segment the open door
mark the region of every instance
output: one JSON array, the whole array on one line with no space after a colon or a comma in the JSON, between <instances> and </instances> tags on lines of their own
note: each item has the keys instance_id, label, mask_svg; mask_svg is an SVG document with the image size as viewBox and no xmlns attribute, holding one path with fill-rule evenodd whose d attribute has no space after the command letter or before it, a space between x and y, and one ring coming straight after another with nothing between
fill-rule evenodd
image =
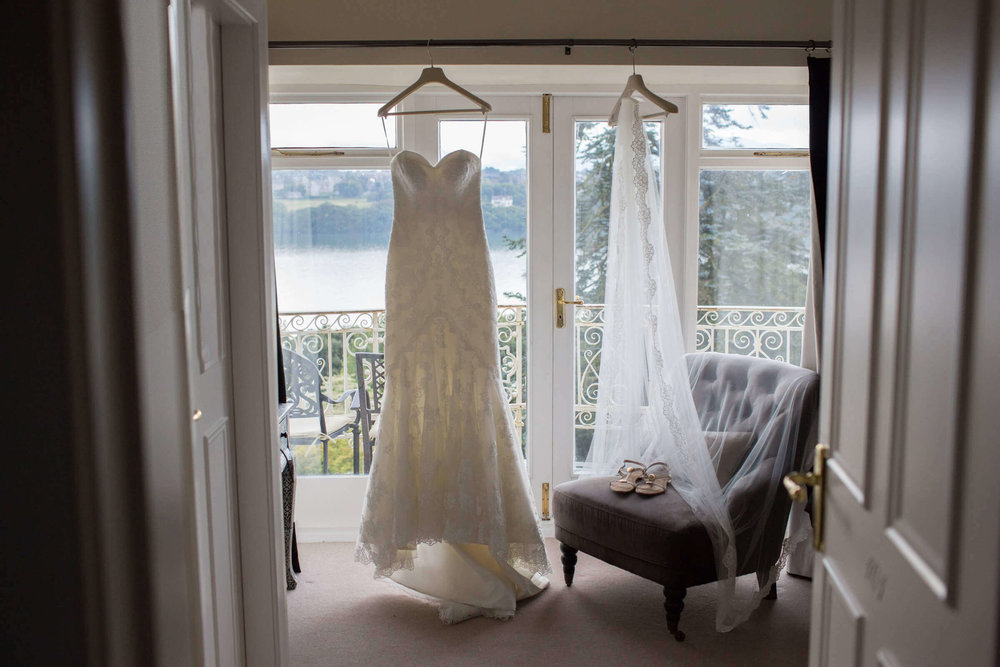
<instances>
[{"instance_id":1,"label":"open door","mask_svg":"<svg viewBox=\"0 0 1000 667\"><path fill-rule=\"evenodd\" d=\"M266 118L266 6L262 0L171 0L169 6L177 175L179 237L190 401L192 494L194 498L201 625L201 663L208 665L284 665L287 644L280 511L277 429L277 366L270 209L262 193L269 190Z\"/></svg>"},{"instance_id":2,"label":"open door","mask_svg":"<svg viewBox=\"0 0 1000 667\"><path fill-rule=\"evenodd\" d=\"M996 480L1000 457L996 436L1000 308L1000 212L997 205L998 161L998 31L994 3L982 1L841 0L836 4L830 219L836 235L829 237L821 441L829 444L823 511L824 549L815 564L812 619L811 665L993 665L997 655L1000 485Z\"/></svg>"}]
</instances>

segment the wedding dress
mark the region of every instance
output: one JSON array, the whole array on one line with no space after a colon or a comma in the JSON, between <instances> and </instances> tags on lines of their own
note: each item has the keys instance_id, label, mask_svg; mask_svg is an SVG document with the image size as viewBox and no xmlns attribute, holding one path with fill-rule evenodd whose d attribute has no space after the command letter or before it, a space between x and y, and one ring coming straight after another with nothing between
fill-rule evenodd
<instances>
[{"instance_id":1,"label":"wedding dress","mask_svg":"<svg viewBox=\"0 0 1000 667\"><path fill-rule=\"evenodd\" d=\"M359 562L374 564L376 577L389 578L416 595L438 602L441 620L452 623L477 615L508 619L514 615L517 600L537 594L548 585L549 566L530 493L523 456L516 441L506 395L500 379L496 297L480 202L480 160L474 153L458 149L432 165L415 151L401 151L390 163L395 202L386 280L385 394L355 556Z\"/></svg>"}]
</instances>

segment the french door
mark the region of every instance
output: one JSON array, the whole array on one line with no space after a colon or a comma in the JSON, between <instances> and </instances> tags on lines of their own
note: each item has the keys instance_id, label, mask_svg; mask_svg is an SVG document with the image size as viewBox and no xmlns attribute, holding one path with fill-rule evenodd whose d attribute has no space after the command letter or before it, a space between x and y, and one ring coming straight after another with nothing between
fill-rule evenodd
<instances>
[{"instance_id":1,"label":"french door","mask_svg":"<svg viewBox=\"0 0 1000 667\"><path fill-rule=\"evenodd\" d=\"M524 422L525 452L533 493L542 515L546 515L546 489L572 478L584 466L593 429L603 323L603 296L614 130L606 121L615 97L548 97L548 111L543 96L494 97L483 157L483 203L488 232L500 222L495 209L508 205L507 195L495 193L493 169L509 172L523 164L528 219L523 239L526 305L523 312L524 359L514 360L504 339L505 321L512 314L501 307L501 364L508 389L526 389L523 408L511 397L517 423ZM482 120L452 116L417 117L412 129L417 151L439 158L458 147L478 152ZM671 118L672 130L661 119L646 122L661 175L665 145L681 145L683 118ZM499 304L511 301L502 285L505 269L494 254ZM446 100L428 97L418 103L426 108L444 108ZM522 384L511 382L510 372L524 372ZM562 321L556 292L563 290ZM516 158L523 137L523 157L520 162ZM674 163L682 165L682 155Z\"/></svg>"},{"instance_id":2,"label":"french door","mask_svg":"<svg viewBox=\"0 0 1000 667\"><path fill-rule=\"evenodd\" d=\"M616 98L600 96L578 97L565 96L553 100L553 167L552 282L546 297L555 306L555 289L564 289L565 301L583 302L565 306L561 326L555 316L549 320L552 333L552 484L562 483L584 470L594 427L604 319L604 292L615 128L606 123ZM682 201L683 151L668 152L667 148L681 146L684 132L683 99L678 114L665 122L663 118L647 120L645 126L658 176L660 193L669 182L660 223L666 225L678 285L683 285L683 212Z\"/></svg>"},{"instance_id":3,"label":"french door","mask_svg":"<svg viewBox=\"0 0 1000 667\"><path fill-rule=\"evenodd\" d=\"M548 111L543 96L493 97L483 157L483 202L488 234L500 222L495 210L509 205L508 194L497 194L491 168L507 174L523 167L527 218L522 247L511 238L509 245L524 249L524 302L513 300L503 286L510 269L493 254L500 306L525 303L517 333L525 344L516 358L505 338L505 319L515 315L500 307L502 371L508 391L524 390L524 397L510 396L515 419L522 428L531 487L540 511L546 515L546 489L572 478L584 467L593 429L603 325L603 296L614 129L605 122L616 99L612 96L561 96L548 98ZM415 116L409 128L413 149L438 159L458 147L478 152L483 124L479 117L443 116ZM661 179L665 164L672 174L683 175L683 154L665 159L665 147L682 145L684 127L683 106L679 117L646 121ZM664 225L669 216L677 221L666 229L671 240L682 239L683 211L665 205ZM417 108L447 108L447 99L423 96ZM682 243L675 243L675 267L683 267ZM557 289L563 290L562 322L558 321ZM681 183L672 183L668 196L682 190ZM524 373L520 383L511 381L510 373Z\"/></svg>"},{"instance_id":4,"label":"french door","mask_svg":"<svg viewBox=\"0 0 1000 667\"><path fill-rule=\"evenodd\" d=\"M531 486L539 511L544 512L543 485L552 482L553 441L552 402L552 320L554 309L546 295L552 292L553 195L552 133L544 131L540 96L491 96L492 111L489 115L483 140L483 118L477 114L420 115L404 117L403 146L437 160L453 150L465 149L478 154L482 145L482 195L484 216L494 269L498 306L501 373L525 456ZM455 108L455 99L447 96L417 96L413 103L416 110Z\"/></svg>"},{"instance_id":5,"label":"french door","mask_svg":"<svg viewBox=\"0 0 1000 667\"><path fill-rule=\"evenodd\" d=\"M490 95L493 108L485 128L479 114L426 114L401 117L398 148L416 151L434 163L458 148L482 154L482 199L484 219L493 264L498 305L501 374L525 458L533 495L542 517L547 516L547 490L573 477L585 461L593 426L603 318L603 288L614 132L606 120L615 96ZM347 540L355 531L366 480L356 475L333 474L310 477L308 471L300 480L297 504L300 535ZM276 158L275 170L301 170L296 179L324 184L322 168L345 170L339 180L384 182L389 160L385 151L374 146L356 156ZM683 151L663 162L664 146L682 146L684 118L671 117L670 122L652 121L646 127L661 163L671 170L671 187L682 194ZM456 108L454 97L419 94L407 101L413 110ZM556 289L563 289L565 302L579 294L587 303L563 306L563 326L557 323ZM671 240L683 226L684 211L666 208L677 229L667 228ZM302 206L300 201L276 194L276 202L289 209ZM339 183L341 205L359 196ZM675 267L680 267L684 251L679 243L675 250ZM367 343L379 351L377 331ZM279 292L285 266L279 256ZM309 451L302 451L303 469L308 462ZM289 293L283 303L289 304L298 293ZM684 197L669 196L671 203Z\"/></svg>"}]
</instances>

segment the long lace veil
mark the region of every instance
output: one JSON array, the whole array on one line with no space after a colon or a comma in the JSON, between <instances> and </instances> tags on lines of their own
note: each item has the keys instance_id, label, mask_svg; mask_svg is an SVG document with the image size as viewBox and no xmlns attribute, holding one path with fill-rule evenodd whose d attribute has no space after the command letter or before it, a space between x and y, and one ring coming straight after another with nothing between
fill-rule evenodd
<instances>
[{"instance_id":1,"label":"long lace veil","mask_svg":"<svg viewBox=\"0 0 1000 667\"><path fill-rule=\"evenodd\" d=\"M613 475L625 458L666 462L671 468L672 484L707 529L713 543L719 582L716 628L727 632L747 618L773 584L781 563L761 568L756 564L765 517L769 516L774 494L768 490L765 498L745 496L748 488L780 488L780 478L794 456L797 425L774 417L788 414L788 402L795 399L795 387L788 388L770 409L754 411L765 416L747 424L746 414L750 412L740 386L723 395L710 423L703 423L696 410L692 390L704 369L688 366L673 276L661 213L660 195L637 101L624 100L615 142L605 298L605 323L599 373L595 431L587 462L589 474ZM725 460L723 445L737 437L751 444L742 460ZM736 577L749 570L764 569L761 580ZM755 484L765 475L773 477L766 485Z\"/></svg>"}]
</instances>

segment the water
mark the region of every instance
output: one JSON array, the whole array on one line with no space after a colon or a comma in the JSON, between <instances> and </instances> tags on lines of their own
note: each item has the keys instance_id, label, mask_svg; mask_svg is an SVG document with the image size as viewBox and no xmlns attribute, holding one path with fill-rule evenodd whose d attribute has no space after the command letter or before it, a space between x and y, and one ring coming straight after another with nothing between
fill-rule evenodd
<instances>
[{"instance_id":1,"label":"water","mask_svg":"<svg viewBox=\"0 0 1000 667\"><path fill-rule=\"evenodd\" d=\"M285 249L277 248L275 254L279 311L284 312L331 312L357 310L380 310L385 308L384 291L388 249L343 250L326 248L302 249ZM527 257L518 257L519 252L495 248L491 253L499 303L518 303L515 299L503 296L504 292L526 293L525 269Z\"/></svg>"}]
</instances>

